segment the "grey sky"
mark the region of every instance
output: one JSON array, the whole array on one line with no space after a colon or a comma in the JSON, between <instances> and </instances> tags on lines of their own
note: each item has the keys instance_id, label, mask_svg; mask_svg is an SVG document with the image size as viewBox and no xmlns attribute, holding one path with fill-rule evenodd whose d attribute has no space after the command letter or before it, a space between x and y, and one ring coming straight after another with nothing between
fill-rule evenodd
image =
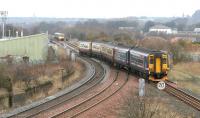
<instances>
[{"instance_id":1,"label":"grey sky","mask_svg":"<svg viewBox=\"0 0 200 118\"><path fill-rule=\"evenodd\" d=\"M178 16L182 16L183 12L186 15L191 15L196 11L194 10L200 9L200 0L0 0L1 1L0 6L0 11L4 10L8 11L8 16L27 17L37 16L40 17L54 17L81 18L79 17L88 18L106 18L134 16L161 16L169 17Z\"/></svg>"}]
</instances>

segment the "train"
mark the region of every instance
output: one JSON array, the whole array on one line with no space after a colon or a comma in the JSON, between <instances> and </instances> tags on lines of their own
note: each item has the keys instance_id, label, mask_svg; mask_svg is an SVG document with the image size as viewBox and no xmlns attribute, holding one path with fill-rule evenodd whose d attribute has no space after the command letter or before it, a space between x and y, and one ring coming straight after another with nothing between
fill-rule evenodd
<instances>
[{"instance_id":1,"label":"train","mask_svg":"<svg viewBox=\"0 0 200 118\"><path fill-rule=\"evenodd\" d=\"M167 74L169 70L169 56L167 52L166 51L158 50L152 50L140 47L134 46L131 47L122 45L114 44L109 42L87 41L79 41L78 50L79 48L79 54L81 55L85 55L97 58L101 60L103 60L118 68L124 68L130 72L135 74L149 82L150 81L164 81L168 80L167 75Z\"/></svg>"},{"instance_id":2,"label":"train","mask_svg":"<svg viewBox=\"0 0 200 118\"><path fill-rule=\"evenodd\" d=\"M65 39L65 35L62 33L54 33L54 40L60 41L64 41Z\"/></svg>"}]
</instances>

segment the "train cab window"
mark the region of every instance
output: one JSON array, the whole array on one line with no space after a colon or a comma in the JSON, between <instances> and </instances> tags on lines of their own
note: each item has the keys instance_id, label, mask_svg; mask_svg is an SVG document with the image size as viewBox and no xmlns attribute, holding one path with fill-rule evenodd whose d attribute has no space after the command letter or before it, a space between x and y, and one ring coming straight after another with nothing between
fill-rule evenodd
<instances>
[{"instance_id":1,"label":"train cab window","mask_svg":"<svg viewBox=\"0 0 200 118\"><path fill-rule=\"evenodd\" d=\"M162 61L163 64L166 64L167 63L167 59L165 58L163 58Z\"/></svg>"},{"instance_id":2,"label":"train cab window","mask_svg":"<svg viewBox=\"0 0 200 118\"><path fill-rule=\"evenodd\" d=\"M150 64L153 64L154 59L153 56L150 56Z\"/></svg>"}]
</instances>

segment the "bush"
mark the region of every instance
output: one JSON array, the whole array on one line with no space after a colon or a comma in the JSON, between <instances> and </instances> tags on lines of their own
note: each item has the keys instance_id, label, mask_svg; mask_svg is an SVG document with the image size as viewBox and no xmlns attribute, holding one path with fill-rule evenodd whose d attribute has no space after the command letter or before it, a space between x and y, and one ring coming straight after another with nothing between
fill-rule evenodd
<instances>
[{"instance_id":1,"label":"bush","mask_svg":"<svg viewBox=\"0 0 200 118\"><path fill-rule=\"evenodd\" d=\"M46 62L51 62L56 61L56 53L52 46L51 46L49 47L48 48L48 52L46 60Z\"/></svg>"},{"instance_id":2,"label":"bush","mask_svg":"<svg viewBox=\"0 0 200 118\"><path fill-rule=\"evenodd\" d=\"M177 114L168 110L163 111L163 104L162 104L160 99L158 99L151 97L148 95L144 97L140 97L136 95L132 92L130 92L129 96L126 98L124 98L124 102L121 108L120 109L121 112L119 114L120 118L160 118L164 116L166 117L164 118L172 118L177 117Z\"/></svg>"},{"instance_id":3,"label":"bush","mask_svg":"<svg viewBox=\"0 0 200 118\"><path fill-rule=\"evenodd\" d=\"M5 66L4 65L0 65L0 87L5 88L9 91L13 90L12 89L11 78L9 78L6 74Z\"/></svg>"}]
</instances>

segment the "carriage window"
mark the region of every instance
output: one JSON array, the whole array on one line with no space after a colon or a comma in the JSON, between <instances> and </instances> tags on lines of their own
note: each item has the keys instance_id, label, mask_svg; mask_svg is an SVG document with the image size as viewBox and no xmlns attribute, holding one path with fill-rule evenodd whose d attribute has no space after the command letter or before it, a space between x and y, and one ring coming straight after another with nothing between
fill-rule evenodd
<instances>
[{"instance_id":1,"label":"carriage window","mask_svg":"<svg viewBox=\"0 0 200 118\"><path fill-rule=\"evenodd\" d=\"M130 61L138 65L143 66L144 65L144 61L138 57L133 55L131 55L131 60Z\"/></svg>"},{"instance_id":2,"label":"carriage window","mask_svg":"<svg viewBox=\"0 0 200 118\"><path fill-rule=\"evenodd\" d=\"M115 57L122 60L126 60L127 58L127 54L123 52L116 52L115 56L117 56Z\"/></svg>"}]
</instances>

